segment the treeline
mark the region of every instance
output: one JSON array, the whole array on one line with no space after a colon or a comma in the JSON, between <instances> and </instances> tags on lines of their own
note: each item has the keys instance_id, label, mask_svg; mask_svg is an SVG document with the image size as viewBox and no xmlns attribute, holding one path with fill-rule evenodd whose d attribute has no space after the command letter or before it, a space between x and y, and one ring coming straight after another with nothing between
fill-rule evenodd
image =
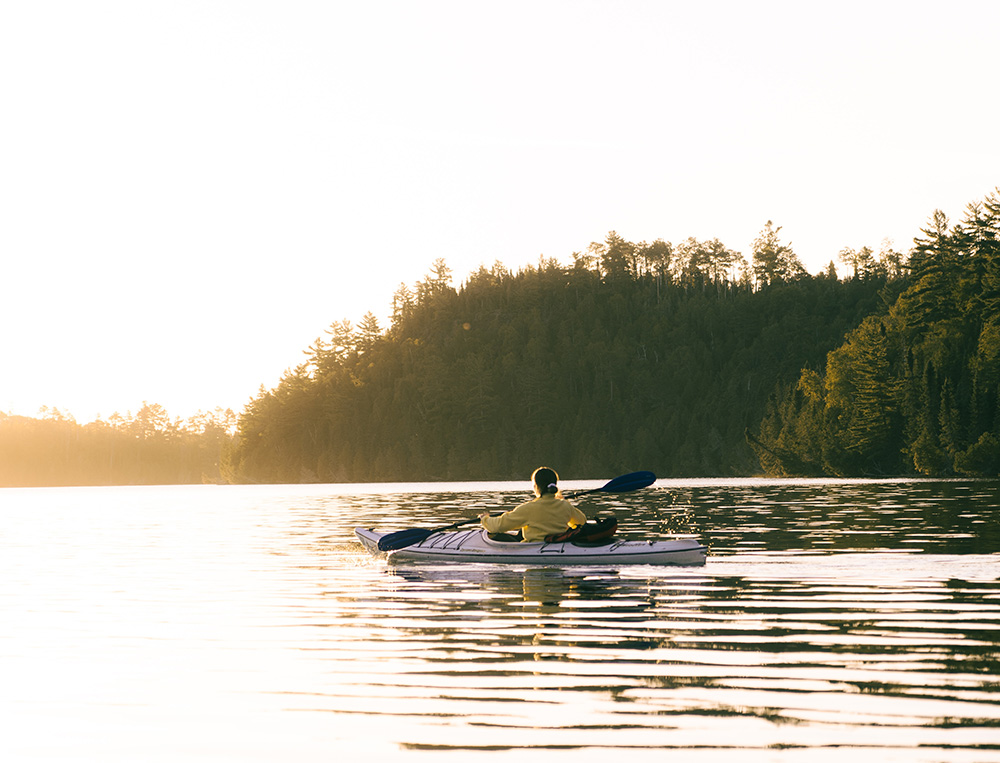
<instances>
[{"instance_id":1,"label":"treeline","mask_svg":"<svg viewBox=\"0 0 1000 763\"><path fill-rule=\"evenodd\" d=\"M157 406L145 406L137 415L80 425L53 410L37 420L0 414L0 485L141 484L168 483L522 479L540 463L554 466L569 478L596 478L641 468L666 476L963 474L997 476L1000 468L1000 199L993 193L953 225L937 212L906 257L887 245L838 253L848 275L840 279L833 263L821 274L809 275L770 221L754 242L749 260L717 241L631 243L613 232L563 264L549 258L515 273L499 263L481 268L456 289L445 261L436 260L424 281L397 289L388 328L369 312L356 327L346 320L334 322L272 390L262 388L238 418L223 410L181 423Z\"/></svg>"},{"instance_id":2,"label":"treeline","mask_svg":"<svg viewBox=\"0 0 1000 763\"><path fill-rule=\"evenodd\" d=\"M573 255L571 267L548 259L514 274L500 264L480 269L456 290L446 264L439 259L423 282L397 290L387 331L368 313L357 330L347 321L337 322L306 351L307 361L287 373L274 390L262 390L239 417L237 440L228 462L232 480L253 482L432 480L522 478L542 462L554 466L568 477L599 477L643 467L664 476L759 474L761 466L744 433L758 428L777 385L793 385L803 367L816 368L866 316L879 310L902 277L904 258L887 246L877 255L868 250L857 273L840 281L832 264L825 274L810 276L770 221L754 244L750 262L715 240L634 244L611 232L605 241Z\"/></svg>"},{"instance_id":3,"label":"treeline","mask_svg":"<svg viewBox=\"0 0 1000 763\"><path fill-rule=\"evenodd\" d=\"M758 448L763 465L774 474L807 472L840 475L920 474L997 476L1000 471L1000 218L1000 196L995 192L979 203L970 204L962 220L953 225L938 211L916 240L905 287L895 299L879 305L820 366L804 369L795 381L783 385L770 404L761 425Z\"/></svg>"},{"instance_id":4,"label":"treeline","mask_svg":"<svg viewBox=\"0 0 1000 763\"><path fill-rule=\"evenodd\" d=\"M232 411L219 409L201 413L185 421L171 419L163 407L155 404L146 404L134 415L112 417L82 425L55 409L43 409L40 419L0 413L0 487L37 486L66 486L212 483L223 482L222 460L233 435L236 417Z\"/></svg>"}]
</instances>

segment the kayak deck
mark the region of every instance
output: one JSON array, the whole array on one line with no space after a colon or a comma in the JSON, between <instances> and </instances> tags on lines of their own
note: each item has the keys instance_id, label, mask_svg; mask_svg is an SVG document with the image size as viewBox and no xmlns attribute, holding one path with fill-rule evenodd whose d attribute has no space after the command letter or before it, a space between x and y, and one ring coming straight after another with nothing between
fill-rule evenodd
<instances>
[{"instance_id":1,"label":"kayak deck","mask_svg":"<svg viewBox=\"0 0 1000 763\"><path fill-rule=\"evenodd\" d=\"M385 535L372 529L357 527L354 533L369 552L376 555L385 555L391 561L462 562L514 564L570 565L611 564L701 565L705 563L707 549L696 540L688 538L660 540L635 540L615 539L600 545L577 545L571 541L551 543L515 543L491 540L482 528L433 534L422 541L407 547L387 552L378 551L378 540Z\"/></svg>"}]
</instances>

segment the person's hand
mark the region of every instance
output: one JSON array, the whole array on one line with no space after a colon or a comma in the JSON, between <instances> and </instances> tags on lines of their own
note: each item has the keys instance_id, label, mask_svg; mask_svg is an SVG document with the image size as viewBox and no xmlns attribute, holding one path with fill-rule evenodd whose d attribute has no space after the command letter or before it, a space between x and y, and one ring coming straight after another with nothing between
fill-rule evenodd
<instances>
[{"instance_id":1,"label":"person's hand","mask_svg":"<svg viewBox=\"0 0 1000 763\"><path fill-rule=\"evenodd\" d=\"M487 517L490 516L489 512L484 512L479 515L479 519L482 520Z\"/></svg>"}]
</instances>

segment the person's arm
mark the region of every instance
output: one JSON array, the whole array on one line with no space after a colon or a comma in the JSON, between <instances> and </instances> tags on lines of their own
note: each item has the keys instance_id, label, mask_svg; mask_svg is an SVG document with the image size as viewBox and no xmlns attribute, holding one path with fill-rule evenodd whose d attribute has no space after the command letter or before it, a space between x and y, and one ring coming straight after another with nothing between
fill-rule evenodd
<instances>
[{"instance_id":1,"label":"person's arm","mask_svg":"<svg viewBox=\"0 0 1000 763\"><path fill-rule=\"evenodd\" d=\"M481 523L487 532L494 533L507 532L522 528L526 523L521 511L522 505L498 516L491 516L488 512L480 515Z\"/></svg>"}]
</instances>

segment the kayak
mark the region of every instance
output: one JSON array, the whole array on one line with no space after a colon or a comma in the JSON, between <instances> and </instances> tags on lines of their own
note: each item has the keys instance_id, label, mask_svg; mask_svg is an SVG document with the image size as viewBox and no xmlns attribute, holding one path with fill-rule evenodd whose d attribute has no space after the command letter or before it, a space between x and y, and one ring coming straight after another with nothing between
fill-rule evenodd
<instances>
[{"instance_id":1,"label":"kayak","mask_svg":"<svg viewBox=\"0 0 1000 763\"><path fill-rule=\"evenodd\" d=\"M483 528L434 533L418 543L386 552L379 551L378 541L387 534L359 526L354 532L366 549L374 555L384 555L393 562L464 562L565 566L601 564L623 565L628 564L663 565L701 565L705 564L707 548L695 540L687 538L656 540L630 540L613 538L600 544L578 544L571 541L559 542L515 542L492 540Z\"/></svg>"}]
</instances>

